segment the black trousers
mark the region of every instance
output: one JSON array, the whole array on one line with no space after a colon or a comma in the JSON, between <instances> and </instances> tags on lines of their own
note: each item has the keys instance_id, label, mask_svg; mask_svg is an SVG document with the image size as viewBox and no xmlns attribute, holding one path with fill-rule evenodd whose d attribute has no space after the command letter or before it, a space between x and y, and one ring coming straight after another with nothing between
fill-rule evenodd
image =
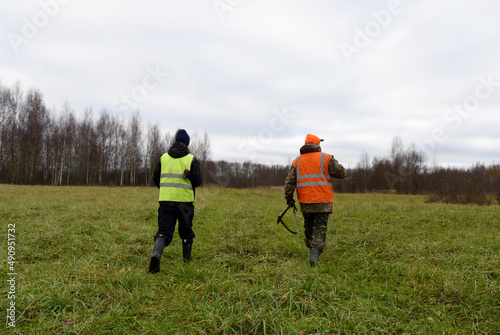
<instances>
[{"instance_id":1,"label":"black trousers","mask_svg":"<svg viewBox=\"0 0 500 335\"><path fill-rule=\"evenodd\" d=\"M155 238L163 238L165 241L165 246L168 246L172 241L175 230L176 223L178 220L178 233L184 244L191 244L195 236L195 234L192 228L192 223L194 216L194 205L189 204L187 205L174 206L164 205L160 205L158 212L158 231L155 236Z\"/></svg>"}]
</instances>

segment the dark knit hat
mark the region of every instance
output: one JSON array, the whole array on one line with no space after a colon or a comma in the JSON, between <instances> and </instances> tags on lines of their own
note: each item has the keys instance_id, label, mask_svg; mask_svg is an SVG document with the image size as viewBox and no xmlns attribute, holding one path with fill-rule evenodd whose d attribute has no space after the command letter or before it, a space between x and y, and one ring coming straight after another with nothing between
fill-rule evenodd
<instances>
[{"instance_id":1,"label":"dark knit hat","mask_svg":"<svg viewBox=\"0 0 500 335\"><path fill-rule=\"evenodd\" d=\"M183 129L179 129L176 134L175 137L175 142L181 142L185 144L185 145L189 145L190 141L190 138L186 131Z\"/></svg>"}]
</instances>

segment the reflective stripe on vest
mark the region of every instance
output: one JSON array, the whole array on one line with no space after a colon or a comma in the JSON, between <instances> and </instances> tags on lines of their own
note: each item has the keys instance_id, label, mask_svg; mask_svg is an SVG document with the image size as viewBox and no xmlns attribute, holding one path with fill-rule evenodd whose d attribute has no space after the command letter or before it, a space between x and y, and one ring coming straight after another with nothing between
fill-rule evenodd
<instances>
[{"instance_id":1,"label":"reflective stripe on vest","mask_svg":"<svg viewBox=\"0 0 500 335\"><path fill-rule=\"evenodd\" d=\"M301 203L318 203L333 202L333 194L332 183L328 168L329 163L332 156L321 152L314 152L312 153L303 154L294 160L294 166L297 172L297 184L296 182L298 201Z\"/></svg>"},{"instance_id":2,"label":"reflective stripe on vest","mask_svg":"<svg viewBox=\"0 0 500 335\"><path fill-rule=\"evenodd\" d=\"M190 202L194 202L194 195L191 183L188 179L184 179L183 176L184 170L188 169L189 171L194 156L190 154L180 158L174 158L167 154L164 154L161 158L160 192L159 197L159 201Z\"/></svg>"}]
</instances>

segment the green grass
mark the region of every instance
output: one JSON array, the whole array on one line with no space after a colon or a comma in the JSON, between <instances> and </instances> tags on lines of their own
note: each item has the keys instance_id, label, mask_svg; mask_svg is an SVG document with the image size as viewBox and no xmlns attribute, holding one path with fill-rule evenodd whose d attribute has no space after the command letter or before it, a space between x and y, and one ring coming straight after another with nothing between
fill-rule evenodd
<instances>
[{"instance_id":1,"label":"green grass","mask_svg":"<svg viewBox=\"0 0 500 335\"><path fill-rule=\"evenodd\" d=\"M309 268L302 233L293 236L275 221L285 204L282 192L266 190L198 189L194 227L196 234L192 263L184 264L181 258L181 244L177 234L163 254L160 273L152 275L147 272L157 225L157 190L153 188L55 187L0 185L0 216L2 230L2 259L6 265L8 223L16 223L16 332L24 334L179 334L431 334L499 334L500 328L500 207L427 204L424 197L414 196L336 194L327 237L327 248L321 256L321 267ZM4 312L8 305L7 289L4 283L1 304ZM4 265L0 279L6 284L8 269ZM290 212L284 219L293 226Z\"/></svg>"}]
</instances>

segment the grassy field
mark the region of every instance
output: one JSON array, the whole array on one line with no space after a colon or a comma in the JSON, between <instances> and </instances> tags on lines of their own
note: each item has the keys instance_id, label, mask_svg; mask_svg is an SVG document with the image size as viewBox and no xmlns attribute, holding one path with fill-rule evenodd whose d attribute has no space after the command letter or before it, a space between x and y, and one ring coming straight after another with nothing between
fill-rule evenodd
<instances>
[{"instance_id":1,"label":"grassy field","mask_svg":"<svg viewBox=\"0 0 500 335\"><path fill-rule=\"evenodd\" d=\"M427 204L424 197L415 196L335 194L334 213L330 217L326 251L321 255L321 267L310 269L302 235L292 235L275 221L285 204L281 191L266 190L198 189L194 227L196 234L192 263L182 263L180 238L176 235L172 244L165 250L160 273L152 275L147 272L157 225L157 190L153 188L55 187L0 185L0 215L2 232L2 309L7 317L9 304L15 302L15 329L4 324L0 333L47 334L334 334L500 334L500 206L489 207ZM15 225L10 241L15 241L15 261L13 270L8 268L8 230ZM7 283L11 270L16 272L14 288ZM293 227L291 212L285 219Z\"/></svg>"}]
</instances>

